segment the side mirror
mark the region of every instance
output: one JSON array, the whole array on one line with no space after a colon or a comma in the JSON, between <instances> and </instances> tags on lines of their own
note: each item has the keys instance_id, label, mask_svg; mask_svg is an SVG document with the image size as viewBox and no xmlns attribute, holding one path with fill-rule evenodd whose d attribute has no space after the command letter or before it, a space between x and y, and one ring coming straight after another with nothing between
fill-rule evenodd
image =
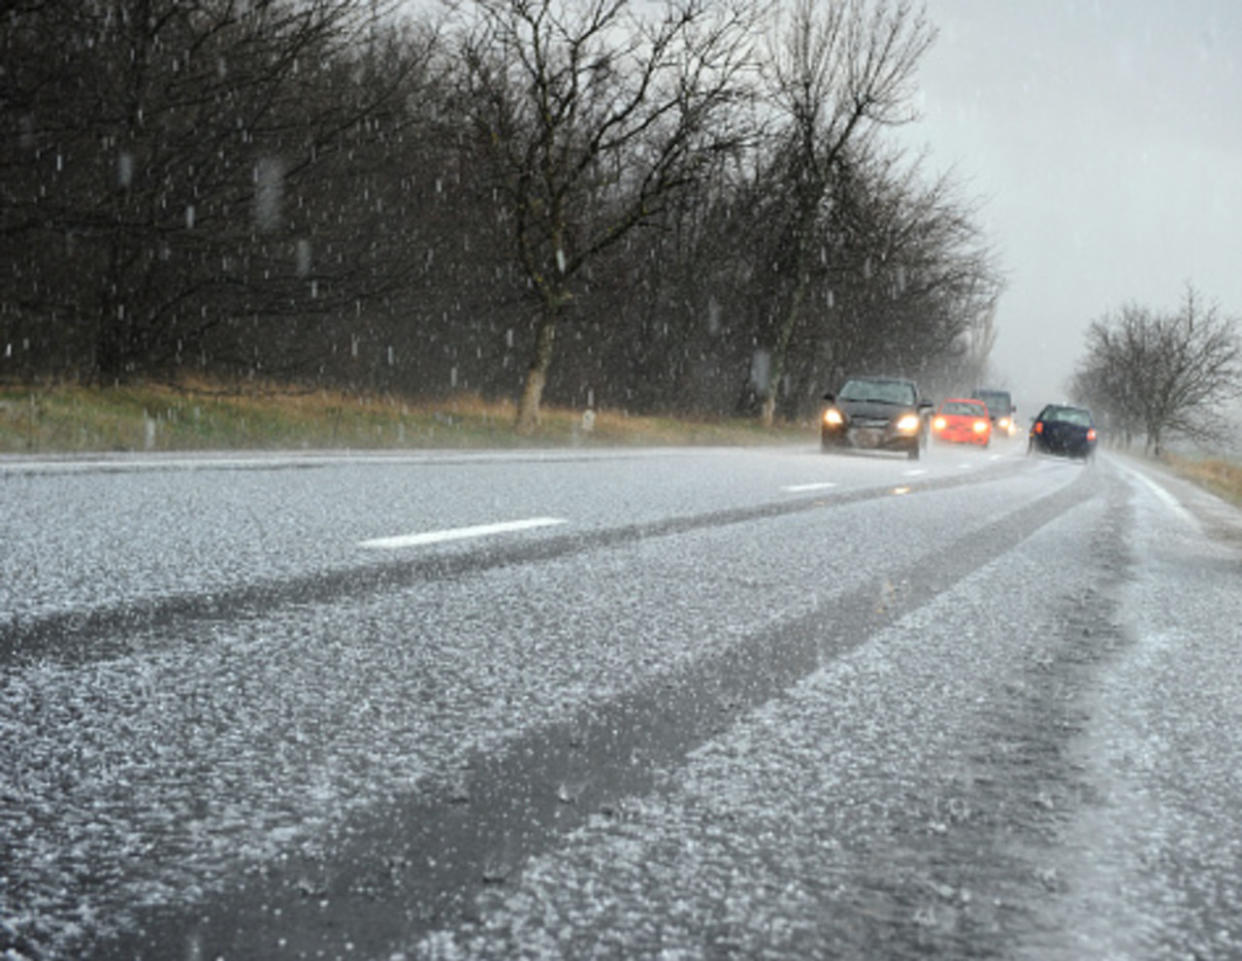
<instances>
[{"instance_id":1,"label":"side mirror","mask_svg":"<svg viewBox=\"0 0 1242 961\"><path fill-rule=\"evenodd\" d=\"M835 400L835 396L833 392L828 392L823 395L822 399L831 403Z\"/></svg>"},{"instance_id":2,"label":"side mirror","mask_svg":"<svg viewBox=\"0 0 1242 961\"><path fill-rule=\"evenodd\" d=\"M920 400L917 405L920 410L931 410L935 406L932 401L926 400Z\"/></svg>"}]
</instances>

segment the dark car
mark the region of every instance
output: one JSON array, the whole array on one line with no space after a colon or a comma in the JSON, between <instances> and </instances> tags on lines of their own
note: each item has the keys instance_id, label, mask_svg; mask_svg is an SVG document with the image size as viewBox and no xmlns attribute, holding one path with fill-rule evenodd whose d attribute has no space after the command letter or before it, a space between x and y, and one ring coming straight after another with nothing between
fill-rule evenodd
<instances>
[{"instance_id":1,"label":"dark car","mask_svg":"<svg viewBox=\"0 0 1242 961\"><path fill-rule=\"evenodd\" d=\"M1010 392L1005 390L990 388L978 388L971 394L972 398L981 401L986 405L993 428L993 432L1012 437L1017 428L1014 416L1017 407L1013 404Z\"/></svg>"},{"instance_id":2,"label":"dark car","mask_svg":"<svg viewBox=\"0 0 1242 961\"><path fill-rule=\"evenodd\" d=\"M1097 433L1090 410L1079 407L1051 404L1045 406L1034 420L1029 432L1028 453L1039 452L1089 460L1094 455Z\"/></svg>"},{"instance_id":3,"label":"dark car","mask_svg":"<svg viewBox=\"0 0 1242 961\"><path fill-rule=\"evenodd\" d=\"M856 448L904 451L910 459L917 459L926 440L926 412L932 408L931 402L921 401L915 383L906 379L887 377L854 377L845 381L839 391L823 395L828 404L821 417L821 443L825 451L847 446Z\"/></svg>"}]
</instances>

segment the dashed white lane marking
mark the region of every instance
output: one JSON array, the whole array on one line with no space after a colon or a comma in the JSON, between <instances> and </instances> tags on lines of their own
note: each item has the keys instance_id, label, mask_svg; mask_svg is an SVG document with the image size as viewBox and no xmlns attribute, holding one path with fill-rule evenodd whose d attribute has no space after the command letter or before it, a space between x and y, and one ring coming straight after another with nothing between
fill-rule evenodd
<instances>
[{"instance_id":1,"label":"dashed white lane marking","mask_svg":"<svg viewBox=\"0 0 1242 961\"><path fill-rule=\"evenodd\" d=\"M925 474L928 472L926 469L918 468L920 469L913 469L905 471L905 476L917 476Z\"/></svg>"},{"instance_id":2,"label":"dashed white lane marking","mask_svg":"<svg viewBox=\"0 0 1242 961\"><path fill-rule=\"evenodd\" d=\"M794 493L821 490L831 488L837 486L834 482L819 482L815 483L810 483L784 486L780 489L785 492Z\"/></svg>"},{"instance_id":3,"label":"dashed white lane marking","mask_svg":"<svg viewBox=\"0 0 1242 961\"><path fill-rule=\"evenodd\" d=\"M959 470L968 470L972 469L974 465L967 463L960 463L957 465Z\"/></svg>"},{"instance_id":4,"label":"dashed white lane marking","mask_svg":"<svg viewBox=\"0 0 1242 961\"><path fill-rule=\"evenodd\" d=\"M369 548L391 549L415 546L421 546L443 542L521 531L567 523L566 519L545 517L538 517L512 521L378 538L361 541L358 546Z\"/></svg>"}]
</instances>

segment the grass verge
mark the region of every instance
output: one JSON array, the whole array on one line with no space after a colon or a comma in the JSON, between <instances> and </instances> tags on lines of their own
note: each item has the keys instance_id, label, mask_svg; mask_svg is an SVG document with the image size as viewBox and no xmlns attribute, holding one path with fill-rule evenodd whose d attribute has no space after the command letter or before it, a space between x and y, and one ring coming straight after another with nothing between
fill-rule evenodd
<instances>
[{"instance_id":1,"label":"grass verge","mask_svg":"<svg viewBox=\"0 0 1242 961\"><path fill-rule=\"evenodd\" d=\"M1242 508L1242 462L1219 457L1194 458L1173 454L1166 454L1163 459L1166 464L1179 475L1201 486L1236 505Z\"/></svg>"},{"instance_id":2,"label":"grass verge","mask_svg":"<svg viewBox=\"0 0 1242 961\"><path fill-rule=\"evenodd\" d=\"M431 402L391 396L361 396L340 391L247 385L243 387L197 382L176 385L146 384L107 388L61 385L38 387L0 386L0 453L47 453L261 449L391 449L649 445L741 445L813 440L811 426L786 424L769 431L748 420L705 420L629 415L621 411L599 410L588 431L581 411L546 407L539 427L528 437L514 433L515 404L463 394Z\"/></svg>"}]
</instances>

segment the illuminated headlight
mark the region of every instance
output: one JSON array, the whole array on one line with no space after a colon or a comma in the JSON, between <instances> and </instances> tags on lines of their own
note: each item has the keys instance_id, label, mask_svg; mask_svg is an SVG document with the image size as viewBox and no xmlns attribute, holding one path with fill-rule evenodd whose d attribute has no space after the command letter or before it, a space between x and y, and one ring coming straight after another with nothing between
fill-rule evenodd
<instances>
[{"instance_id":1,"label":"illuminated headlight","mask_svg":"<svg viewBox=\"0 0 1242 961\"><path fill-rule=\"evenodd\" d=\"M901 417L896 423L896 428L899 432L906 433L911 433L917 431L920 425L920 420L917 415L909 414Z\"/></svg>"},{"instance_id":2,"label":"illuminated headlight","mask_svg":"<svg viewBox=\"0 0 1242 961\"><path fill-rule=\"evenodd\" d=\"M933 428L937 431L943 431L947 425L947 420L943 417L936 417L933 423Z\"/></svg>"},{"instance_id":3,"label":"illuminated headlight","mask_svg":"<svg viewBox=\"0 0 1242 961\"><path fill-rule=\"evenodd\" d=\"M1005 430L1009 429L1011 425L1010 418L1003 417L998 420L998 427Z\"/></svg>"},{"instance_id":4,"label":"illuminated headlight","mask_svg":"<svg viewBox=\"0 0 1242 961\"><path fill-rule=\"evenodd\" d=\"M988 422L984 420L976 420L973 424L973 430L977 433L982 433L988 430Z\"/></svg>"},{"instance_id":5,"label":"illuminated headlight","mask_svg":"<svg viewBox=\"0 0 1242 961\"><path fill-rule=\"evenodd\" d=\"M840 411L835 408L829 408L824 412L823 419L825 424L831 426L839 426L843 424L843 417Z\"/></svg>"}]
</instances>

